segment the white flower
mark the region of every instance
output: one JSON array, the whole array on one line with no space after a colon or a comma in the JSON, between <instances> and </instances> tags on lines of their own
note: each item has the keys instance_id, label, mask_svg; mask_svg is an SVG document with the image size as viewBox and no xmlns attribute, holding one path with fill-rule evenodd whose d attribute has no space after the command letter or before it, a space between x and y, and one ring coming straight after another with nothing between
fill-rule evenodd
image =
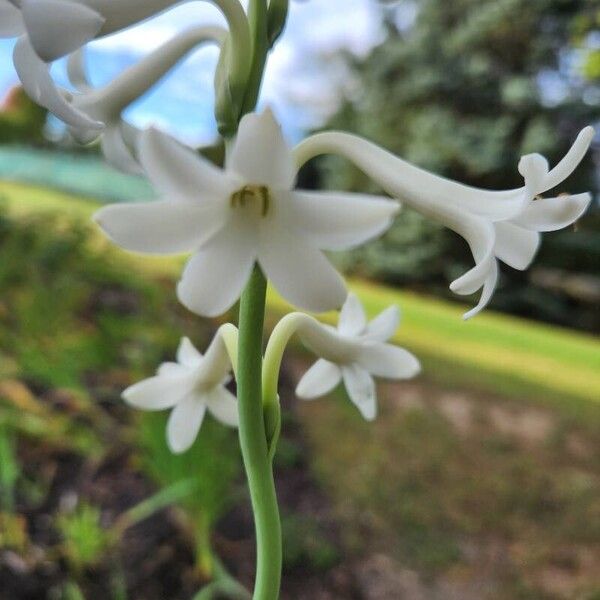
<instances>
[{"instance_id":1,"label":"white flower","mask_svg":"<svg viewBox=\"0 0 600 600\"><path fill-rule=\"evenodd\" d=\"M165 199L159 202L112 205L100 210L94 217L110 238L123 248L139 252L159 254L193 252L178 288L179 300L192 311L204 316L217 316L236 303L256 261L281 295L295 305L318 312L341 307L347 295L344 281L321 251L346 249L370 239L388 228L398 209L397 203L385 198L346 193L330 193L293 190L296 172L290 151L271 112L267 110L262 114L246 115L240 125L238 136L228 156L226 170L221 170L170 138L152 129L142 135L139 156L146 173Z\"/></svg>"},{"instance_id":2,"label":"white flower","mask_svg":"<svg viewBox=\"0 0 600 600\"><path fill-rule=\"evenodd\" d=\"M167 441L172 453L183 453L191 447L197 436L207 410L218 420L226 425L233 427L238 426L238 407L236 397L224 387L228 383L231 364L222 337L217 333L204 356L194 347L188 338L182 338L178 351L176 363L169 362L161 365L155 376L140 382L126 389L123 393L124 400L130 405L143 410L156 411L173 408L167 426Z\"/></svg>"},{"instance_id":3,"label":"white flower","mask_svg":"<svg viewBox=\"0 0 600 600\"><path fill-rule=\"evenodd\" d=\"M313 399L327 394L343 380L350 398L366 420L373 420L377 413L377 401L375 384L373 376L391 379L410 379L420 372L420 362L407 350L385 343L394 335L399 323L399 312L397 306L391 306L368 324L361 303L354 294L350 294L342 309L337 329L308 320L297 331L304 344L321 357L304 375L297 386L296 393L302 399Z\"/></svg>"},{"instance_id":4,"label":"white flower","mask_svg":"<svg viewBox=\"0 0 600 600\"><path fill-rule=\"evenodd\" d=\"M137 173L142 172L135 153L140 131L122 120L121 115L126 108L149 90L164 76L189 52L203 42L214 42L221 45L228 32L221 27L194 27L178 35L146 56L133 66L127 69L115 79L102 88L94 89L89 80L84 66L82 49L69 56L68 67L69 80L79 93L72 96L63 90L63 94L74 108L94 121L104 123L105 127L102 131L82 125L69 127L69 131L74 138L82 143L89 143L101 136L101 143L104 156L110 164L126 172Z\"/></svg>"},{"instance_id":5,"label":"white flower","mask_svg":"<svg viewBox=\"0 0 600 600\"><path fill-rule=\"evenodd\" d=\"M523 157L518 168L525 180L524 187L506 191L491 191L471 187L431 174L404 161L362 138L339 132L328 132L309 137L293 150L298 168L315 156L325 153L339 154L351 161L381 186L386 192L428 217L439 221L465 238L471 249L476 263L475 267L453 282L450 287L456 293L466 295L483 288L479 304L463 316L468 319L484 308L492 296L498 277L497 258L520 271L526 269L534 258L540 242L539 232L557 230L568 226L583 214L592 200L589 193L540 199L536 197L560 184L574 171L586 153L594 136L594 128L588 127L581 132L570 150L557 166L550 170L545 158L536 154Z\"/></svg>"},{"instance_id":6,"label":"white flower","mask_svg":"<svg viewBox=\"0 0 600 600\"><path fill-rule=\"evenodd\" d=\"M32 99L70 126L101 130L102 122L91 119L69 102L67 95L56 86L50 75L49 63L76 51L92 40L112 34L156 15L179 3L179 0L0 0L0 37L19 37L13 53L14 65L25 90ZM247 20L243 9L238 0L211 0L221 9L235 34L231 45L237 45L231 64L237 78L245 70L249 55L248 51L249 43Z\"/></svg>"}]
</instances>

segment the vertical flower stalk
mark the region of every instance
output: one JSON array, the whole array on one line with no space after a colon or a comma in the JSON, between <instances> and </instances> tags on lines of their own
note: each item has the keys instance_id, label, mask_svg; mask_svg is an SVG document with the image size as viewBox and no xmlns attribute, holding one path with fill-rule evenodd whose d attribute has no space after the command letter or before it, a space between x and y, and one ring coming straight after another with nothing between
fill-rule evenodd
<instances>
[{"instance_id":1,"label":"vertical flower stalk","mask_svg":"<svg viewBox=\"0 0 600 600\"><path fill-rule=\"evenodd\" d=\"M281 581L282 549L281 526L271 460L268 448L262 399L262 371L263 335L267 282L260 268L256 265L240 301L237 386L239 409L239 434L242 453L254 515L257 558L253 600L278 600ZM267 11L267 0L249 0L249 20L253 43L253 55L249 81L243 106L243 112L249 112L255 109L260 89L268 50Z\"/></svg>"}]
</instances>

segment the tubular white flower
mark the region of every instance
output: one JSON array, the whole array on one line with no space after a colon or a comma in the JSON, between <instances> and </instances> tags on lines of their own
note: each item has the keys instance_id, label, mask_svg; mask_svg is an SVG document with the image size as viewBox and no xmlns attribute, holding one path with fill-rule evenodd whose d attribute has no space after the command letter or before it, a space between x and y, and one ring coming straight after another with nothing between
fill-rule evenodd
<instances>
[{"instance_id":1,"label":"tubular white flower","mask_svg":"<svg viewBox=\"0 0 600 600\"><path fill-rule=\"evenodd\" d=\"M188 338L182 338L178 351L176 363L164 363L158 368L157 375L131 386L124 391L122 396L129 405L142 410L155 411L172 409L167 428L167 441L171 451L178 454L186 451L191 447L197 436L207 410L219 421L230 427L236 427L238 423L238 410L236 397L225 388L229 380L229 374L232 367L223 333L220 329L204 356L194 347Z\"/></svg>"},{"instance_id":2,"label":"tubular white flower","mask_svg":"<svg viewBox=\"0 0 600 600\"><path fill-rule=\"evenodd\" d=\"M158 202L114 205L101 209L94 218L113 241L125 249L146 253L174 253L186 251L195 253L187 265L178 288L179 300L192 311L205 316L218 316L236 303L256 261L280 293L293 304L315 312L339 308L346 298L345 283L320 250L348 248L370 239L388 228L399 207L396 202L384 198L354 194L304 192L292 190L296 173L291 153L271 112L267 110L263 113L246 115L240 125L239 133L229 155L226 170L221 170L169 137L151 129L142 135L139 154L141 163L153 184L167 198Z\"/></svg>"},{"instance_id":3,"label":"tubular white flower","mask_svg":"<svg viewBox=\"0 0 600 600\"><path fill-rule=\"evenodd\" d=\"M450 287L457 294L471 294L483 288L479 304L464 315L465 319L472 317L485 307L491 298L498 279L497 258L520 271L526 269L533 259L540 243L540 232L561 229L576 221L585 211L592 199L589 193L536 200L537 196L555 187L572 173L585 155L594 136L594 128L588 127L582 130L566 156L551 171L545 158L536 154L523 157L519 164L519 171L526 181L523 187L505 191L491 191L467 186L430 173L412 165L370 142L357 136L340 132L326 132L309 137L294 149L294 158L298 168L317 155L328 153L337 154L348 159L380 185L386 192L426 216L439 221L465 238L471 248L476 266L453 282Z\"/></svg>"},{"instance_id":4,"label":"tubular white flower","mask_svg":"<svg viewBox=\"0 0 600 600\"><path fill-rule=\"evenodd\" d=\"M68 72L71 82L80 93L68 98L73 107L93 120L104 123L105 127L101 133L95 128L70 126L69 130L75 139L83 143L88 143L94 140L101 134L102 149L107 161L122 170L135 173L142 172L135 153L140 131L122 120L121 115L125 108L147 92L179 62L189 52L204 42L214 42L221 46L227 34L225 29L218 27L195 27L183 32L143 58L140 62L129 68L103 88L94 89L88 79L83 60L83 51L79 50L71 55L68 62Z\"/></svg>"},{"instance_id":5,"label":"tubular white flower","mask_svg":"<svg viewBox=\"0 0 600 600\"><path fill-rule=\"evenodd\" d=\"M76 51L92 40L114 33L158 14L181 2L178 0L9 0L0 0L0 37L14 37L20 35L13 56L15 66L24 88L31 98L71 126L100 130L103 123L89 118L67 101L63 92L58 89L50 76L49 63ZM229 75L232 81L245 82L250 69L251 43L247 18L239 0L207 0L216 5L226 17L231 33L232 50L229 56Z\"/></svg>"},{"instance_id":6,"label":"tubular white flower","mask_svg":"<svg viewBox=\"0 0 600 600\"><path fill-rule=\"evenodd\" d=\"M24 31L24 25L20 10L7 0L0 0L0 38L10 38L20 36Z\"/></svg>"},{"instance_id":7,"label":"tubular white flower","mask_svg":"<svg viewBox=\"0 0 600 600\"><path fill-rule=\"evenodd\" d=\"M420 363L411 353L401 348L385 343L394 335L399 323L399 310L393 305L368 324L361 303L354 294L350 294L342 309L337 330L304 315L290 315L296 320L294 329L305 345L321 358L307 371L298 384L296 394L301 398L310 400L327 394L343 381L349 396L366 420L373 420L377 413L377 398L373 376L397 380L415 377L420 371Z\"/></svg>"}]
</instances>

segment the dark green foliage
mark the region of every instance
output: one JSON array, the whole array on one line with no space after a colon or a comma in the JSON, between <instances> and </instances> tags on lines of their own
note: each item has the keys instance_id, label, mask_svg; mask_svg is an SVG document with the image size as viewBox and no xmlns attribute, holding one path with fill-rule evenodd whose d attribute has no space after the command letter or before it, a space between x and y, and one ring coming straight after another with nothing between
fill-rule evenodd
<instances>
[{"instance_id":1,"label":"dark green foliage","mask_svg":"<svg viewBox=\"0 0 600 600\"><path fill-rule=\"evenodd\" d=\"M108 370L126 361L133 368L159 357L141 356L135 350L136 344L148 344L149 339L165 340L165 331L157 325L156 315L161 303L158 290L141 279L132 279L128 268L114 266L103 253L96 250L89 243L89 226L50 215L43 215L21 220L18 226L5 212L0 212L0 287L2 294L0 317L0 356L11 359L2 361L4 370L11 364L19 366L6 375L23 376L39 385L80 386L87 372L95 369ZM176 339L174 334L168 340L175 346Z\"/></svg>"},{"instance_id":2,"label":"dark green foliage","mask_svg":"<svg viewBox=\"0 0 600 600\"><path fill-rule=\"evenodd\" d=\"M282 528L284 544L283 555L284 568L288 570L301 567L305 569L309 566L311 570L320 571L326 571L334 566L340 559L339 552L335 545L328 539L316 520L308 516L296 515L289 515L282 518Z\"/></svg>"},{"instance_id":3,"label":"dark green foliage","mask_svg":"<svg viewBox=\"0 0 600 600\"><path fill-rule=\"evenodd\" d=\"M198 569L209 580L215 575L216 563L212 550L211 533L218 520L231 508L235 498L235 483L241 474L241 462L236 433L213 420L210 416L206 417L198 437L191 449L182 455L175 455L168 449L165 436L167 418L165 414L143 414L140 420L138 432L140 451L141 468L162 488L189 481L191 490L179 503L185 510L190 520L189 524L194 532L196 544L196 561Z\"/></svg>"},{"instance_id":4,"label":"dark green foliage","mask_svg":"<svg viewBox=\"0 0 600 600\"><path fill-rule=\"evenodd\" d=\"M351 62L359 89L346 99L327 127L347 129L371 139L403 158L442 175L481 187L507 189L522 183L517 167L520 156L534 151L544 153L552 164L562 156L581 127L594 121L599 114L600 90L594 69L597 51L590 46L590 33L600 30L594 1L548 0L423 0L419 2L397 2L389 12L387 39L364 60ZM446 282L472 265L469 250L459 237L407 211L383 238L346 255L341 262L350 270L400 284L421 284L426 283L447 294ZM579 323L571 319L574 305L590 312L591 307L581 298L565 295L535 288L528 276L504 267L501 293L495 299L498 308L540 318L587 327L589 319L584 315ZM586 257L588 244L598 239L598 225L588 216L579 227L588 235L583 249L570 241L569 232L544 236L544 253L536 266L594 272ZM327 158L318 163L326 188L377 191L363 174L339 159ZM561 191L595 190L592 161L589 157ZM416 5L416 21L406 28L396 27L394 17ZM564 263L565 251L570 258L568 267ZM556 307L546 310L546 302Z\"/></svg>"}]
</instances>

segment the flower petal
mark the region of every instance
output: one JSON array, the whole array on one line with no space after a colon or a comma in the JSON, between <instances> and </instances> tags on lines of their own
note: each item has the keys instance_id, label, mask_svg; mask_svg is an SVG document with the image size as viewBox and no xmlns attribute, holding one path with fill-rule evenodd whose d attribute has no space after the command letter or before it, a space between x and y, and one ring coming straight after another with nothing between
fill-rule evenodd
<instances>
[{"instance_id":1,"label":"flower petal","mask_svg":"<svg viewBox=\"0 0 600 600\"><path fill-rule=\"evenodd\" d=\"M101 143L103 154L108 163L123 172L138 175L142 174L143 170L133 153L132 149L125 143L120 125L107 127L102 136Z\"/></svg>"},{"instance_id":2,"label":"flower petal","mask_svg":"<svg viewBox=\"0 0 600 600\"><path fill-rule=\"evenodd\" d=\"M81 2L66 2L62 0L22 0L21 7L22 16L32 45L37 55L45 62L51 62L76 50L94 38L101 29L105 21L103 16Z\"/></svg>"},{"instance_id":3,"label":"flower petal","mask_svg":"<svg viewBox=\"0 0 600 600\"><path fill-rule=\"evenodd\" d=\"M496 287L498 279L498 266L496 261L494 260L491 266L487 277L484 283L480 299L476 307L467 312L463 316L463 320L467 320L475 316L485 308L491 299Z\"/></svg>"},{"instance_id":4,"label":"flower petal","mask_svg":"<svg viewBox=\"0 0 600 600\"><path fill-rule=\"evenodd\" d=\"M409 379L415 377L420 372L421 368L420 364L416 357L405 349L388 344L377 343L370 346L366 347L358 354L357 363L374 376L392 379Z\"/></svg>"},{"instance_id":5,"label":"flower petal","mask_svg":"<svg viewBox=\"0 0 600 600\"><path fill-rule=\"evenodd\" d=\"M182 365L193 368L198 366L202 360L203 356L196 348L188 338L184 337L181 341L177 351L177 361Z\"/></svg>"},{"instance_id":6,"label":"flower petal","mask_svg":"<svg viewBox=\"0 0 600 600\"><path fill-rule=\"evenodd\" d=\"M280 126L270 109L266 109L263 113L251 113L243 117L240 124L237 137L227 162L227 171L235 173L244 179L246 183L266 185L276 190L288 190L293 187L297 171L292 157L290 148L285 141Z\"/></svg>"},{"instance_id":7,"label":"flower petal","mask_svg":"<svg viewBox=\"0 0 600 600\"><path fill-rule=\"evenodd\" d=\"M571 148L563 158L547 175L543 183L543 188L537 192L542 193L555 187L569 177L581 162L588 151L595 135L595 131L593 127L589 126L581 130Z\"/></svg>"},{"instance_id":8,"label":"flower petal","mask_svg":"<svg viewBox=\"0 0 600 600\"><path fill-rule=\"evenodd\" d=\"M218 202L225 203L231 194L236 190L239 183L233 178L228 176L220 169L196 153L173 138L151 127L140 135L139 150L139 157L142 165L152 183L165 197L190 202Z\"/></svg>"},{"instance_id":9,"label":"flower petal","mask_svg":"<svg viewBox=\"0 0 600 600\"><path fill-rule=\"evenodd\" d=\"M346 299L347 293L344 280L321 252L309 243L304 238L281 227L273 226L263 231L258 259L263 270L276 289L283 297L294 305L310 311L319 312L340 308Z\"/></svg>"},{"instance_id":10,"label":"flower petal","mask_svg":"<svg viewBox=\"0 0 600 600\"><path fill-rule=\"evenodd\" d=\"M373 379L367 370L358 365L352 364L341 368L346 389L351 400L357 407L366 420L371 421L375 419L377 414L377 404L375 384Z\"/></svg>"},{"instance_id":11,"label":"flower petal","mask_svg":"<svg viewBox=\"0 0 600 600\"><path fill-rule=\"evenodd\" d=\"M483 220L468 214L457 217L457 221L447 225L465 238L469 245L476 263L475 267L451 283L450 288L454 293L465 295L472 294L480 288L488 278L491 269L496 262L494 252L496 231L493 222Z\"/></svg>"},{"instance_id":12,"label":"flower petal","mask_svg":"<svg viewBox=\"0 0 600 600\"><path fill-rule=\"evenodd\" d=\"M527 269L535 257L541 241L541 237L539 233L535 231L528 230L510 222L500 222L495 224L496 234L495 253L498 258L510 266L519 270L523 270Z\"/></svg>"},{"instance_id":13,"label":"flower petal","mask_svg":"<svg viewBox=\"0 0 600 600\"><path fill-rule=\"evenodd\" d=\"M191 311L202 316L213 317L221 315L237 301L250 275L256 259L257 249L256 237L257 233L249 223L244 223L241 219L231 218L224 228L197 252L187 264L177 290L179 300Z\"/></svg>"},{"instance_id":14,"label":"flower petal","mask_svg":"<svg viewBox=\"0 0 600 600\"><path fill-rule=\"evenodd\" d=\"M139 409L151 411L158 411L173 407L184 398L190 390L191 380L187 373L176 374L170 369L167 376L165 368L161 374L147 379L128 387L122 394L123 399L130 405Z\"/></svg>"},{"instance_id":15,"label":"flower petal","mask_svg":"<svg viewBox=\"0 0 600 600\"><path fill-rule=\"evenodd\" d=\"M296 388L296 395L301 399L309 400L317 398L327 394L331 391L340 383L342 376L341 370L336 364L320 358L302 377Z\"/></svg>"},{"instance_id":16,"label":"flower petal","mask_svg":"<svg viewBox=\"0 0 600 600\"><path fill-rule=\"evenodd\" d=\"M356 294L349 293L340 313L338 324L338 331L343 335L351 337L355 337L361 334L365 329L367 322L366 316L362 305Z\"/></svg>"},{"instance_id":17,"label":"flower petal","mask_svg":"<svg viewBox=\"0 0 600 600\"><path fill-rule=\"evenodd\" d=\"M26 36L22 36L16 44L13 53L14 65L26 93L38 104L44 107L68 125L76 128L100 130L104 127L102 123L92 120L85 114L72 106L56 86L50 75L48 65L37 56L30 44Z\"/></svg>"},{"instance_id":18,"label":"flower petal","mask_svg":"<svg viewBox=\"0 0 600 600\"><path fill-rule=\"evenodd\" d=\"M393 305L389 307L368 323L363 338L374 341L384 342L391 338L395 333L400 323L400 312L398 306Z\"/></svg>"},{"instance_id":19,"label":"flower petal","mask_svg":"<svg viewBox=\"0 0 600 600\"><path fill-rule=\"evenodd\" d=\"M525 186L527 193L527 197L530 201L544 189L544 182L548 175L549 171L549 165L547 159L543 156L537 153L533 153L521 157L518 167L519 172L523 177L525 181Z\"/></svg>"},{"instance_id":20,"label":"flower petal","mask_svg":"<svg viewBox=\"0 0 600 600\"><path fill-rule=\"evenodd\" d=\"M69 55L67 62L67 75L72 86L79 92L90 92L93 88L86 68L84 48L80 48Z\"/></svg>"},{"instance_id":21,"label":"flower petal","mask_svg":"<svg viewBox=\"0 0 600 600\"><path fill-rule=\"evenodd\" d=\"M314 192L292 191L277 194L277 213L286 227L299 233L317 247L326 250L340 250L352 248L378 236L388 229L400 208L400 204L396 201L377 196L335 192Z\"/></svg>"},{"instance_id":22,"label":"flower petal","mask_svg":"<svg viewBox=\"0 0 600 600\"><path fill-rule=\"evenodd\" d=\"M194 393L190 393L180 402L174 408L169 418L167 425L167 440L169 447L174 454L181 454L188 450L193 444L197 436L203 421L206 410L206 406L202 400Z\"/></svg>"},{"instance_id":23,"label":"flower petal","mask_svg":"<svg viewBox=\"0 0 600 600\"><path fill-rule=\"evenodd\" d=\"M153 201L145 203L136 203L114 204L104 207L95 213L94 219L112 241L124 249L136 252L154 254L172 254L193 251L215 235L224 225L224 211L210 207L199 206L181 202L163 201Z\"/></svg>"},{"instance_id":24,"label":"flower petal","mask_svg":"<svg viewBox=\"0 0 600 600\"><path fill-rule=\"evenodd\" d=\"M206 401L207 407L211 414L220 422L230 427L237 427L239 423L239 411L238 402L235 396L223 386L218 386L209 392L206 396Z\"/></svg>"},{"instance_id":25,"label":"flower petal","mask_svg":"<svg viewBox=\"0 0 600 600\"><path fill-rule=\"evenodd\" d=\"M591 193L582 193L582 194L545 198L533 201L528 206L513 222L522 227L535 231L554 231L562 229L577 221L585 212L592 201Z\"/></svg>"},{"instance_id":26,"label":"flower petal","mask_svg":"<svg viewBox=\"0 0 600 600\"><path fill-rule=\"evenodd\" d=\"M160 365L157 370L157 375L161 376L172 377L178 377L190 374L188 368L178 363L174 362L165 362Z\"/></svg>"},{"instance_id":27,"label":"flower petal","mask_svg":"<svg viewBox=\"0 0 600 600\"><path fill-rule=\"evenodd\" d=\"M7 0L0 0L0 38L10 38L20 36L24 31L24 26L20 10L15 7Z\"/></svg>"}]
</instances>

